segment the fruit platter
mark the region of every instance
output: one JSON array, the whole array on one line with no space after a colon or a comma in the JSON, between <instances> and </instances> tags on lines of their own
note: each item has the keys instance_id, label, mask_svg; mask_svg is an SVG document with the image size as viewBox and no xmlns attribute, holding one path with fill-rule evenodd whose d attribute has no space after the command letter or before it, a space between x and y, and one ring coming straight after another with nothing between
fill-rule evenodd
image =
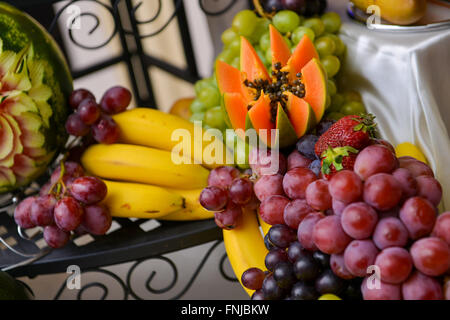
<instances>
[{"instance_id":1,"label":"fruit platter","mask_svg":"<svg viewBox=\"0 0 450 320\"><path fill-rule=\"evenodd\" d=\"M5 198L0 226L18 230L20 236L33 229L45 243L42 257L33 256L25 263L6 257L0 264L5 272L14 264L13 276L30 276L64 271L70 263L86 268L144 259L215 240L222 240L232 269L242 288L252 300L450 300L450 214L444 207L443 176L420 147L410 142L394 143L383 136L383 116L369 111L360 92L343 84L343 70L349 57L348 48L341 35L342 15L330 10L327 1L273 0L253 0L249 8L237 12L221 35L222 50L214 59L211 76L193 81L195 97L179 100L168 112L131 105L137 91L114 83L99 97L87 88L74 87L72 73L58 44L38 22L13 6L0 2L0 192ZM95 243L78 249L72 242L82 235L94 236ZM152 219L163 226L144 234L137 224ZM122 226L121 230L110 233L114 221ZM422 12L417 8L411 21ZM359 8L368 4L358 1Z\"/></svg>"}]
</instances>

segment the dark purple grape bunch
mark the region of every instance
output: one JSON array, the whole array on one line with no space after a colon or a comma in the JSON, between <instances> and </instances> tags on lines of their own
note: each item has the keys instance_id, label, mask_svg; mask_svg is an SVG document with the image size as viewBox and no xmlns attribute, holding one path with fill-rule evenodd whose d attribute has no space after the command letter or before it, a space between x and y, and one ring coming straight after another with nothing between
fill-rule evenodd
<instances>
[{"instance_id":1,"label":"dark purple grape bunch","mask_svg":"<svg viewBox=\"0 0 450 320\"><path fill-rule=\"evenodd\" d=\"M53 248L61 248L69 241L72 233L80 234L89 233L95 235L103 235L110 229L112 218L109 209L101 203L107 195L107 185L101 180L95 177L85 175L83 168L76 162L63 162L52 174L49 182L42 187L38 196L30 196L19 203L14 212L14 218L18 226L25 229L40 227L44 228L43 235L48 245Z\"/></svg>"},{"instance_id":2,"label":"dark purple grape bunch","mask_svg":"<svg viewBox=\"0 0 450 320\"><path fill-rule=\"evenodd\" d=\"M98 104L94 95L89 91L85 89L78 89L73 91L69 99L69 105L76 111L68 117L66 124L66 131L70 134L77 137L84 137L91 133L94 140L99 143L110 144L114 143L118 140L120 131L116 122L112 119L111 115L117 114L126 110L130 103L132 98L131 92L125 88L118 85L107 90Z\"/></svg>"},{"instance_id":3,"label":"dark purple grape bunch","mask_svg":"<svg viewBox=\"0 0 450 320\"><path fill-rule=\"evenodd\" d=\"M237 226L242 215L242 209L256 210L259 202L254 193L253 188L253 183L250 179L250 175L246 173L241 175L240 171L234 167L224 166L212 170L208 178L208 187L203 190L200 195L200 203L206 210L215 212L215 221L218 226L223 229L229 230L233 229Z\"/></svg>"},{"instance_id":4,"label":"dark purple grape bunch","mask_svg":"<svg viewBox=\"0 0 450 320\"><path fill-rule=\"evenodd\" d=\"M265 264L267 271L263 271L257 268L250 268L243 273L241 279L243 285L248 289L255 290L252 300L315 300L325 294L334 294L347 299L361 299L360 286L362 281L347 281L335 275L330 266L330 256L319 251L308 251L297 240L296 231L285 225L279 224L271 227L266 237L265 244L269 251L265 258Z\"/></svg>"},{"instance_id":5,"label":"dark purple grape bunch","mask_svg":"<svg viewBox=\"0 0 450 320\"><path fill-rule=\"evenodd\" d=\"M320 15L324 13L327 6L327 0L262 0L261 3L265 11L270 13L274 11L277 12L283 10L291 10L295 12L300 15L309 17L315 15Z\"/></svg>"}]
</instances>

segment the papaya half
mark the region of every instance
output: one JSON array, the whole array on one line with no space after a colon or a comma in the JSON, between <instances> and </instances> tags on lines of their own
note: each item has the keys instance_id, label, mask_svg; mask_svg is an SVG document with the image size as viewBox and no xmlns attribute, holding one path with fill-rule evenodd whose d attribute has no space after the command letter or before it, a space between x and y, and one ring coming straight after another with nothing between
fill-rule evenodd
<instances>
[{"instance_id":1,"label":"papaya half","mask_svg":"<svg viewBox=\"0 0 450 320\"><path fill-rule=\"evenodd\" d=\"M50 163L66 143L68 136L65 130L65 123L69 113L68 99L73 89L72 77L66 61L59 47L52 37L40 24L27 14L6 3L0 2L0 193L8 192L28 184L42 174Z\"/></svg>"},{"instance_id":2,"label":"papaya half","mask_svg":"<svg viewBox=\"0 0 450 320\"><path fill-rule=\"evenodd\" d=\"M260 141L271 147L285 148L292 145L310 130L323 118L327 101L327 76L319 61L319 56L313 44L308 36L304 36L295 49L292 54L284 38L274 26L270 25L270 34L272 58L272 74L268 73L264 65L252 45L243 36L241 39L240 70L217 59L215 70L218 86L223 98L223 110L233 129L238 130L241 138L245 139L243 132L250 129L256 130ZM276 135L271 134L275 128Z\"/></svg>"}]
</instances>

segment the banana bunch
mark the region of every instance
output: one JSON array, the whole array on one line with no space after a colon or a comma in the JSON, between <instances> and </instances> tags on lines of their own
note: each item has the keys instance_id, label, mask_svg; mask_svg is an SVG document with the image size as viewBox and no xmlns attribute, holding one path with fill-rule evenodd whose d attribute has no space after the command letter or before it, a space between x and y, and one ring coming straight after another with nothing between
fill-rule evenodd
<instances>
[{"instance_id":1,"label":"banana bunch","mask_svg":"<svg viewBox=\"0 0 450 320\"><path fill-rule=\"evenodd\" d=\"M205 132L197 132L198 128L188 121L174 115L164 113L157 110L145 108L138 108L113 116L120 129L121 135L118 143L110 145L98 144L90 146L82 155L81 162L87 173L103 178L109 191L103 203L108 206L113 216L118 217L153 219L178 221L210 219L214 214L202 208L199 202L199 196L203 188L207 186L207 180L209 173L209 169L220 166L228 155L228 150L223 144L221 140ZM211 148L216 152L211 154Z\"/></svg>"}]
</instances>

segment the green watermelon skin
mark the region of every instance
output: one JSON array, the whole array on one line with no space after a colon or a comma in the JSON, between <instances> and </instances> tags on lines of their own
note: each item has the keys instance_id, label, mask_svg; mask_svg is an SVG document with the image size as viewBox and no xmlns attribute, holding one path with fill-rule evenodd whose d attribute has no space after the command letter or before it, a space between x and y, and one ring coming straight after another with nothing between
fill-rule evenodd
<instances>
[{"instance_id":1,"label":"green watermelon skin","mask_svg":"<svg viewBox=\"0 0 450 320\"><path fill-rule=\"evenodd\" d=\"M51 88L52 94L47 102L50 106L53 112L50 118L48 119L49 125L40 129L45 138L45 143L43 147L46 151L46 156L36 159L36 164L39 168L39 171L35 172L30 176L20 180L14 185L0 187L0 193L8 192L27 184L42 174L51 162L63 148L68 138L65 128L65 123L68 116L71 111L68 103L69 97L73 89L73 81L69 67L62 52L52 37L34 18L12 6L4 2L0 2L0 37L3 43L3 51L12 51L17 53L31 45L33 51L33 60L37 60L44 64L44 74L42 83Z\"/></svg>"}]
</instances>

